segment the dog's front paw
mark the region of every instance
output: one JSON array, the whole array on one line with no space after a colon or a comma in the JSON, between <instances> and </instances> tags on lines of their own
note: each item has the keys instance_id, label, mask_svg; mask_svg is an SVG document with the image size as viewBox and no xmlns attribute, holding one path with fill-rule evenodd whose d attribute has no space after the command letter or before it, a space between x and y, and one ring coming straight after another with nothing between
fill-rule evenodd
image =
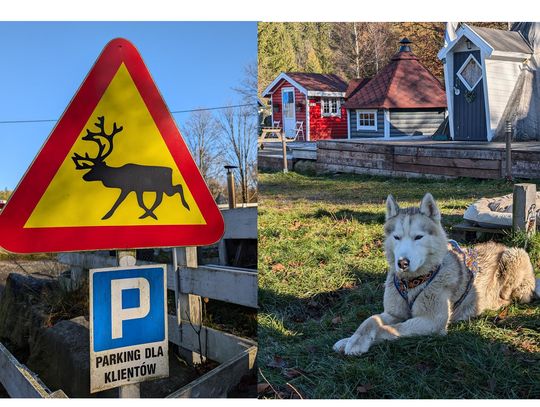
<instances>
[{"instance_id":1,"label":"dog's front paw","mask_svg":"<svg viewBox=\"0 0 540 407\"><path fill-rule=\"evenodd\" d=\"M371 346L372 340L369 336L365 335L357 336L355 335L349 339L345 347L344 351L345 355L350 356L355 356L360 355L367 352Z\"/></svg>"},{"instance_id":2,"label":"dog's front paw","mask_svg":"<svg viewBox=\"0 0 540 407\"><path fill-rule=\"evenodd\" d=\"M346 346L350 338L349 336L348 338L344 338L340 340L333 345L333 350L336 352L340 353L344 353L345 349Z\"/></svg>"}]
</instances>

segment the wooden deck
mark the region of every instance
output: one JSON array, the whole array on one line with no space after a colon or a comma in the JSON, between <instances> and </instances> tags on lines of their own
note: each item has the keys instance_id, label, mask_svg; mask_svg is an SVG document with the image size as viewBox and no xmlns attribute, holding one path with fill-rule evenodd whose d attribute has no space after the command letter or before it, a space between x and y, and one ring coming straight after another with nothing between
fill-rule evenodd
<instances>
[{"instance_id":1,"label":"wooden deck","mask_svg":"<svg viewBox=\"0 0 540 407\"><path fill-rule=\"evenodd\" d=\"M317 142L317 167L322 171L399 176L448 178L463 177L494 179L506 177L505 143L476 143L445 141L435 141L427 139L419 139L382 140L327 140ZM534 179L540 177L540 142L518 142L512 144L512 176L516 178Z\"/></svg>"}]
</instances>

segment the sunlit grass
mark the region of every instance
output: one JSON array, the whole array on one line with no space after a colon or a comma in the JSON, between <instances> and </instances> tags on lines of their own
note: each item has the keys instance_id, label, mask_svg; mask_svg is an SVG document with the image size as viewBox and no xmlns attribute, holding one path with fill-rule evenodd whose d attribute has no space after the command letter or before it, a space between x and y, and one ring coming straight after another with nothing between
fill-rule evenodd
<instances>
[{"instance_id":1,"label":"sunlit grass","mask_svg":"<svg viewBox=\"0 0 540 407\"><path fill-rule=\"evenodd\" d=\"M306 398L491 398L540 397L540 303L513 305L501 311L487 313L472 321L452 325L447 336L428 336L383 343L375 346L365 356L349 358L334 353L330 348L337 339L351 335L361 321L374 313L382 311L383 284L386 272L383 244L384 201L391 192L403 206L418 204L425 192L431 192L440 204L445 229L461 221L465 208L479 197L503 195L512 192L512 185L503 181L455 180L413 180L349 175L329 176L309 176L276 173L259 175L260 206L259 213L259 368L275 389L286 391L288 382ZM527 247L535 265L540 269L540 237L526 240L520 235L504 237L505 242ZM271 367L277 357L285 366ZM299 370L301 374L290 376L289 369Z\"/></svg>"}]
</instances>

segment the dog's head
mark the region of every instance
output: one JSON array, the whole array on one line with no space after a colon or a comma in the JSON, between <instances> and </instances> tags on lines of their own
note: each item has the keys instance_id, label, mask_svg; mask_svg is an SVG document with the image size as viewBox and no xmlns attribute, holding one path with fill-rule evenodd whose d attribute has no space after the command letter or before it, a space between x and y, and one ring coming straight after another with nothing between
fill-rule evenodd
<instances>
[{"instance_id":1,"label":"dog's head","mask_svg":"<svg viewBox=\"0 0 540 407\"><path fill-rule=\"evenodd\" d=\"M413 275L419 275L429 271L441 263L447 251L447 238L441 223L441 215L438 207L432 195L427 193L423 198L419 207L400 209L392 194L388 196L386 204L385 241L386 256L391 268L395 270L400 276Z\"/></svg>"}]
</instances>

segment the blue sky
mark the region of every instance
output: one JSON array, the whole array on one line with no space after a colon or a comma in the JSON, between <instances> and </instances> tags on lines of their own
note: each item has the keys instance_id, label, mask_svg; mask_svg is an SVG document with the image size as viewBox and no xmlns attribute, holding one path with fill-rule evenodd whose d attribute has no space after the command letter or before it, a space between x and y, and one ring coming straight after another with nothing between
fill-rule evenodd
<instances>
[{"instance_id":1,"label":"blue sky","mask_svg":"<svg viewBox=\"0 0 540 407\"><path fill-rule=\"evenodd\" d=\"M231 88L238 85L244 74L244 66L257 60L257 28L254 22L0 22L0 121L50 119L59 118L107 42L114 38L121 37L128 39L137 47L143 58L170 110L175 111L206 107L222 106L228 103L240 103L239 98ZM54 122L26 123L0 124L0 189L14 189L53 128ZM180 127L189 116L188 112L173 115Z\"/></svg>"}]
</instances>

